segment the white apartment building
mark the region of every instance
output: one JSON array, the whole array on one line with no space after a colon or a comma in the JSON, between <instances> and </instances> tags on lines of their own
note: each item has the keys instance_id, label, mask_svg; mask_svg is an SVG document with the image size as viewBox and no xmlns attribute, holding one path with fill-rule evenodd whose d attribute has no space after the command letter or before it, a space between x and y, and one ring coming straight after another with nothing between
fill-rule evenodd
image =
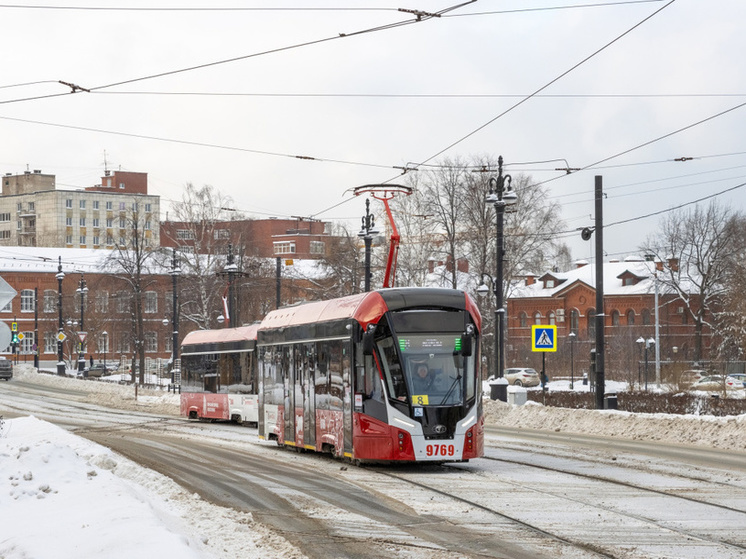
<instances>
[{"instance_id":1,"label":"white apartment building","mask_svg":"<svg viewBox=\"0 0 746 559\"><path fill-rule=\"evenodd\" d=\"M6 174L2 179L2 193L0 197L0 246L32 246L76 248L113 248L118 245L124 245L135 222L144 230L145 242L151 246L159 246L160 219L160 197L147 194L147 173L126 172L118 171L106 172L101 184L80 190L56 190L55 175L43 174L39 169L19 175Z\"/></svg>"}]
</instances>

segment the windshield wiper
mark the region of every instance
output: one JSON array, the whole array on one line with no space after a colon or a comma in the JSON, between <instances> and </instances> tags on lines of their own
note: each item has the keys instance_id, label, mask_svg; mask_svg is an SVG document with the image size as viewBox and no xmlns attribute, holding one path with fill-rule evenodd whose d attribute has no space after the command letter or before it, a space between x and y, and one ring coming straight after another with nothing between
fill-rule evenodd
<instances>
[{"instance_id":1,"label":"windshield wiper","mask_svg":"<svg viewBox=\"0 0 746 559\"><path fill-rule=\"evenodd\" d=\"M459 383L459 382L462 378L463 377L459 374L458 374L442 400L439 405L444 405L450 396L454 389Z\"/></svg>"}]
</instances>

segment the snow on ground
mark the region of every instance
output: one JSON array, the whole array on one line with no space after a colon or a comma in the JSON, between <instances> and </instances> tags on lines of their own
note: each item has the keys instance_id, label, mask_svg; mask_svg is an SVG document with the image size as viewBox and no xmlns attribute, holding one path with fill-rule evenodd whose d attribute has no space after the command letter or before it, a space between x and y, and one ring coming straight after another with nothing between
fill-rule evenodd
<instances>
[{"instance_id":1,"label":"snow on ground","mask_svg":"<svg viewBox=\"0 0 746 559\"><path fill-rule=\"evenodd\" d=\"M175 556L195 559L274 556L303 557L295 548L253 521L251 515L211 505L161 475L56 426L30 416L16 419L5 419L0 426L0 512L3 528L0 537L0 559L83 559ZM674 416L659 414L634 414L612 410L577 410L550 408L535 404L515 406L485 398L485 419L488 424L700 445L742 451L746 450L746 415L736 417ZM179 412L178 395L165 392L139 391L136 398L134 387L104 382L85 381L89 403L177 416ZM81 380L37 373L29 367L17 366L15 379L49 385L80 387Z\"/></svg>"}]
</instances>

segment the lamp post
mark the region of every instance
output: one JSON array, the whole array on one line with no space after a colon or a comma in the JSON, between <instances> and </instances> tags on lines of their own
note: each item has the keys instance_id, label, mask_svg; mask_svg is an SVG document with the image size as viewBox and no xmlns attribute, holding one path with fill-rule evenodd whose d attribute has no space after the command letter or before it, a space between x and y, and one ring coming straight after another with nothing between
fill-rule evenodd
<instances>
[{"instance_id":1,"label":"lamp post","mask_svg":"<svg viewBox=\"0 0 746 559\"><path fill-rule=\"evenodd\" d=\"M638 370L638 390L642 383L641 380L641 364L643 353L643 346L645 343L645 339L641 336L635 341L638 345L639 349Z\"/></svg>"},{"instance_id":2,"label":"lamp post","mask_svg":"<svg viewBox=\"0 0 746 559\"><path fill-rule=\"evenodd\" d=\"M180 376L179 350L178 341L179 320L177 286L177 282L180 271L177 258L176 249L173 249L172 264L172 269L170 273L172 277L172 323L173 327L172 336L172 357L171 380L171 385L175 384L177 371Z\"/></svg>"},{"instance_id":3,"label":"lamp post","mask_svg":"<svg viewBox=\"0 0 746 559\"><path fill-rule=\"evenodd\" d=\"M101 334L103 341L103 358L104 374L108 373L107 372L106 363L106 358L108 346L108 332L104 330Z\"/></svg>"},{"instance_id":4,"label":"lamp post","mask_svg":"<svg viewBox=\"0 0 746 559\"><path fill-rule=\"evenodd\" d=\"M80 328L78 333L79 341L79 349L78 370L82 377L83 376L85 367L85 357L84 353L86 334L84 326L84 316L85 298L88 292L88 289L82 272L78 289L75 291L78 293L80 300Z\"/></svg>"},{"instance_id":5,"label":"lamp post","mask_svg":"<svg viewBox=\"0 0 746 559\"><path fill-rule=\"evenodd\" d=\"M57 374L60 376L65 376L65 367L63 351L63 343L64 339L62 311L62 282L65 276L64 272L62 271L61 256L59 257L58 272L56 278L58 282L58 326L57 345L58 353Z\"/></svg>"},{"instance_id":6,"label":"lamp post","mask_svg":"<svg viewBox=\"0 0 746 559\"><path fill-rule=\"evenodd\" d=\"M496 299L495 308L495 321L496 343L495 351L496 365L495 378L504 378L504 321L505 311L504 307L503 280L504 243L503 227L505 207L517 203L516 192L511 188L512 176L502 174L503 157L499 155L498 162L498 177L489 179L489 190L485 202L494 206L496 217L496 274L494 280L494 291Z\"/></svg>"},{"instance_id":7,"label":"lamp post","mask_svg":"<svg viewBox=\"0 0 746 559\"><path fill-rule=\"evenodd\" d=\"M571 361L571 376L570 389L573 390L574 388L574 344L576 337L576 333L572 331L567 335L570 341Z\"/></svg>"},{"instance_id":8,"label":"lamp post","mask_svg":"<svg viewBox=\"0 0 746 559\"><path fill-rule=\"evenodd\" d=\"M370 199L366 198L366 214L362 218L362 226L358 236L364 239L365 247L365 266L364 291L369 293L371 286L371 248L373 235L379 233L375 226L375 217L369 212Z\"/></svg>"},{"instance_id":9,"label":"lamp post","mask_svg":"<svg viewBox=\"0 0 746 559\"><path fill-rule=\"evenodd\" d=\"M645 389L647 392L648 388L648 351L651 346L655 346L655 340L652 338L645 339L641 337L636 342L644 344L644 361Z\"/></svg>"},{"instance_id":10,"label":"lamp post","mask_svg":"<svg viewBox=\"0 0 746 559\"><path fill-rule=\"evenodd\" d=\"M497 300L497 284L492 276L486 272L481 274L480 284L475 291L480 298L488 294L491 291ZM498 335L497 308L495 314L494 333L494 342L495 346L494 353L495 364L499 358L500 354L498 347ZM495 373L493 378L498 378L497 373ZM489 282L484 282L486 277ZM497 370L497 363L495 365L495 370Z\"/></svg>"}]
</instances>

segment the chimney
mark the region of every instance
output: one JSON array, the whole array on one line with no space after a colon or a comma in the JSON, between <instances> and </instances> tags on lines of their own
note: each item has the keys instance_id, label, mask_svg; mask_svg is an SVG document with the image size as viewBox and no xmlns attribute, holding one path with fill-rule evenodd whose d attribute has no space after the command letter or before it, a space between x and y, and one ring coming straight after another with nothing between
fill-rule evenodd
<instances>
[{"instance_id":1,"label":"chimney","mask_svg":"<svg viewBox=\"0 0 746 559\"><path fill-rule=\"evenodd\" d=\"M677 272L679 267L679 263L678 259L674 257L670 257L668 260L668 265L670 270Z\"/></svg>"},{"instance_id":2,"label":"chimney","mask_svg":"<svg viewBox=\"0 0 746 559\"><path fill-rule=\"evenodd\" d=\"M525 285L528 286L533 285L535 282L535 276L532 274L527 274L525 277Z\"/></svg>"},{"instance_id":3,"label":"chimney","mask_svg":"<svg viewBox=\"0 0 746 559\"><path fill-rule=\"evenodd\" d=\"M579 260L575 262L576 268L577 269L581 268L589 264L590 263L586 260Z\"/></svg>"}]
</instances>

